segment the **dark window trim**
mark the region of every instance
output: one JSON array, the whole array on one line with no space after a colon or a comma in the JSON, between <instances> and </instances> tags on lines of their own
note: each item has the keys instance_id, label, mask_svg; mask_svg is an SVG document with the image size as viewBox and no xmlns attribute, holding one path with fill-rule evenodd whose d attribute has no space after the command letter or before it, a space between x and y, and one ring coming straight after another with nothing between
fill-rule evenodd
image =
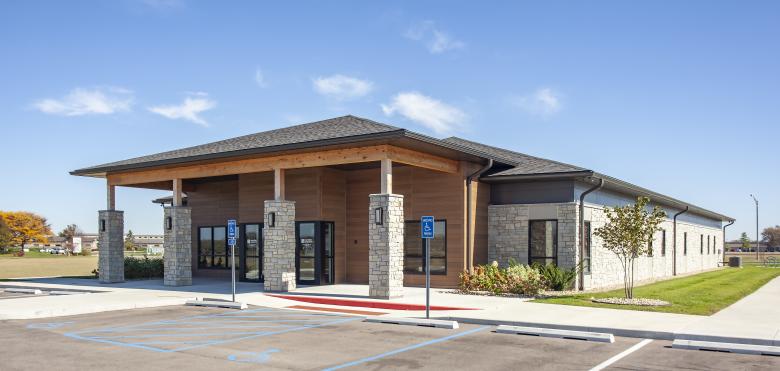
<instances>
[{"instance_id":1,"label":"dark window trim","mask_svg":"<svg viewBox=\"0 0 780 371\"><path fill-rule=\"evenodd\" d=\"M445 268L443 272L431 272L430 275L447 275L448 271L448 252L447 235L448 237L447 219L435 219L434 222L444 222L445 226L444 241L444 268ZM407 256L415 258L422 258L423 272L406 272L405 266L403 271L404 275L424 275L428 268L425 264L426 261L425 256L425 240L419 237L421 248L422 254L419 256L411 255L407 255L405 250L403 255L405 260ZM405 220L404 224L412 223L419 224L422 222L418 219L419 220ZM435 259L442 259L440 256Z\"/></svg>"},{"instance_id":2,"label":"dark window trim","mask_svg":"<svg viewBox=\"0 0 780 371\"><path fill-rule=\"evenodd\" d=\"M534 258L539 259L549 259L554 258L554 264L559 267L558 256L559 249L558 242L559 223L558 219L530 219L528 222L528 264L531 265ZM554 249L554 257L549 257L545 256L541 257L531 255L531 246L532 240L531 236L532 232L531 224L534 222L556 222L556 229L553 237Z\"/></svg>"},{"instance_id":3,"label":"dark window trim","mask_svg":"<svg viewBox=\"0 0 780 371\"><path fill-rule=\"evenodd\" d=\"M687 249L688 245L687 244L687 232L683 232L683 255L686 256L687 256Z\"/></svg>"},{"instance_id":4,"label":"dark window trim","mask_svg":"<svg viewBox=\"0 0 780 371\"><path fill-rule=\"evenodd\" d=\"M247 222L245 223L239 223L239 227L240 233L238 241L238 247L240 251L238 253L238 260L236 268L238 277L245 282L264 282L262 270L264 246L263 241L264 222ZM246 225L258 225L260 230L259 241L259 251L257 256L250 256L253 257L258 257L260 265L259 280L245 280L243 277L245 273L243 265L244 265L248 255L246 253Z\"/></svg>"},{"instance_id":5,"label":"dark window trim","mask_svg":"<svg viewBox=\"0 0 780 371\"><path fill-rule=\"evenodd\" d=\"M661 252L661 256L666 256L666 230L664 229L661 230L662 234L662 239Z\"/></svg>"},{"instance_id":6,"label":"dark window trim","mask_svg":"<svg viewBox=\"0 0 780 371\"><path fill-rule=\"evenodd\" d=\"M702 234L700 234L700 255L704 255L704 235Z\"/></svg>"},{"instance_id":7,"label":"dark window trim","mask_svg":"<svg viewBox=\"0 0 780 371\"><path fill-rule=\"evenodd\" d=\"M227 242L227 225L203 225L197 227L198 235L198 252L197 257L198 261L197 265L198 269L219 270L223 270L230 269L227 263L227 259L229 258L229 250ZM214 267L214 261L217 256L215 251L214 240L214 228L225 228L225 244L226 250L225 257L225 262L224 267ZM211 252L212 266L208 267L202 266L200 262L200 256L206 256L201 254L201 246L200 229L207 228L211 229Z\"/></svg>"}]
</instances>

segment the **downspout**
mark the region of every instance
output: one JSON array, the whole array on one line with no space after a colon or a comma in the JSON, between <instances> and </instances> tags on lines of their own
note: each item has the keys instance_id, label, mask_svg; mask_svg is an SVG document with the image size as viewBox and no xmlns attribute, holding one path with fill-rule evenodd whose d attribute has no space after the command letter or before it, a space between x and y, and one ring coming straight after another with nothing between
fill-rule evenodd
<instances>
[{"instance_id":1,"label":"downspout","mask_svg":"<svg viewBox=\"0 0 780 371\"><path fill-rule=\"evenodd\" d=\"M472 242L471 233L472 235L471 226L472 204L471 200L472 186L472 180L476 179L478 180L481 175L492 167L494 162L493 159L488 159L488 163L483 167L470 175L466 179L467 186L466 205L467 212L466 217L466 233L467 255L467 269L469 273L473 273L474 247Z\"/></svg>"},{"instance_id":2,"label":"downspout","mask_svg":"<svg viewBox=\"0 0 780 371\"><path fill-rule=\"evenodd\" d=\"M677 238L677 217L682 214L687 212L689 210L689 206L686 206L685 209L677 213L673 217L673 276L676 276L677 266L677 242L676 244Z\"/></svg>"},{"instance_id":3,"label":"downspout","mask_svg":"<svg viewBox=\"0 0 780 371\"><path fill-rule=\"evenodd\" d=\"M598 185L596 185L587 190L580 195L579 204L579 224L580 232L579 255L580 256L579 263L579 290L582 291L584 290L584 265L583 267L584 259L584 244L585 240L584 221L584 200L586 196L590 193L599 189L603 187L604 179L600 177Z\"/></svg>"},{"instance_id":4,"label":"downspout","mask_svg":"<svg viewBox=\"0 0 780 371\"><path fill-rule=\"evenodd\" d=\"M735 223L735 220L731 220L730 223L729 223L722 227L723 231L722 244L723 244L722 255L722 260L725 264L726 243L726 228L730 226Z\"/></svg>"}]
</instances>

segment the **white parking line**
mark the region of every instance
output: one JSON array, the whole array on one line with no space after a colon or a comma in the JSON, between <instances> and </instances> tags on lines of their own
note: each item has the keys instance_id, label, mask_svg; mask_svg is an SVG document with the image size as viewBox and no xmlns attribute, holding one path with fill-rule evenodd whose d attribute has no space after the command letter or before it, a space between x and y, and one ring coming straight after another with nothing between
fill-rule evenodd
<instances>
[{"instance_id":1,"label":"white parking line","mask_svg":"<svg viewBox=\"0 0 780 371\"><path fill-rule=\"evenodd\" d=\"M611 365L630 354L640 349L654 340L650 339L645 339L640 342L627 349L596 366L589 371L598 371L602 370Z\"/></svg>"}]
</instances>

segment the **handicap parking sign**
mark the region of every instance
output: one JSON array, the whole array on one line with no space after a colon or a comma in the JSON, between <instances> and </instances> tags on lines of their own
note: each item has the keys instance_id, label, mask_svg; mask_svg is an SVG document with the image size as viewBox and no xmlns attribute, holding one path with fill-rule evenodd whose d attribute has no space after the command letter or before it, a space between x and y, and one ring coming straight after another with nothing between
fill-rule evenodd
<instances>
[{"instance_id":1,"label":"handicap parking sign","mask_svg":"<svg viewBox=\"0 0 780 371\"><path fill-rule=\"evenodd\" d=\"M421 219L421 233L423 239L434 239L434 216L423 216Z\"/></svg>"},{"instance_id":2,"label":"handicap parking sign","mask_svg":"<svg viewBox=\"0 0 780 371\"><path fill-rule=\"evenodd\" d=\"M228 244L231 245L235 245L236 243L237 231L237 227L236 220L228 220L227 226L228 228Z\"/></svg>"}]
</instances>

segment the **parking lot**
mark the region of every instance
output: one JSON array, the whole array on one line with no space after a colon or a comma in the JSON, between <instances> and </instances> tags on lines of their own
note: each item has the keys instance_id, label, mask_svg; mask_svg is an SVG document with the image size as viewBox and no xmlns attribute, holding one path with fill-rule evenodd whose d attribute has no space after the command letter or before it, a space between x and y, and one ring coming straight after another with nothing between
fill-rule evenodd
<instances>
[{"instance_id":1,"label":"parking lot","mask_svg":"<svg viewBox=\"0 0 780 371\"><path fill-rule=\"evenodd\" d=\"M338 314L255 307L242 311L222 309L175 306L33 320L0 321L0 340L4 345L2 370L42 369L73 370L93 369L150 370L184 368L188 370L265 368L321 370L326 369L522 369L587 370L600 365L610 369L772 369L780 369L780 358L671 349L669 342L617 337L613 344L494 333L495 327L463 324L456 330L362 322L362 317ZM619 359L612 358L641 343L642 347ZM610 358L615 362L604 365Z\"/></svg>"}]
</instances>

